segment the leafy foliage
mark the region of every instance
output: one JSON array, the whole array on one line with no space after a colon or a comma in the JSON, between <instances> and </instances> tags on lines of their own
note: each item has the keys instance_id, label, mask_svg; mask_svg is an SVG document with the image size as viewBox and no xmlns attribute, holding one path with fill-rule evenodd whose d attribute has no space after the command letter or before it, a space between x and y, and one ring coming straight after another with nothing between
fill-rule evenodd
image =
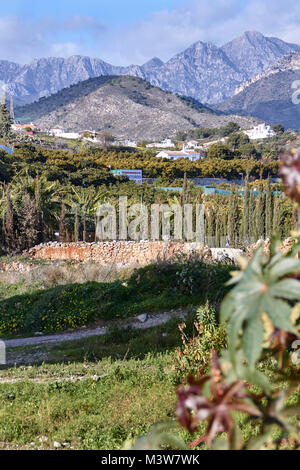
<instances>
[{"instance_id":1,"label":"leafy foliage","mask_svg":"<svg viewBox=\"0 0 300 470\"><path fill-rule=\"evenodd\" d=\"M296 334L296 329L291 320L291 307L288 301L295 301L300 300L300 282L290 277L300 271L300 260L282 254L278 243L274 240L271 247L272 256L268 257L264 254L262 246L257 250L253 258L243 271L236 272L230 284L236 284L222 304L221 315L222 321L229 321L228 333L229 337L229 345L233 361L236 347L242 341L242 348L250 366L254 367L257 360L260 356L263 347L264 331L263 313L267 315L276 328Z\"/></svg>"},{"instance_id":2,"label":"leafy foliage","mask_svg":"<svg viewBox=\"0 0 300 470\"><path fill-rule=\"evenodd\" d=\"M186 376L192 374L197 377L202 375L209 370L211 350L213 348L217 353L221 353L222 349L226 347L227 339L226 329L224 325L218 325L216 311L207 301L206 304L198 308L196 315L197 320L194 323L193 337L189 338L186 332L186 323L179 325L182 341L182 347L176 349L173 359L174 367L179 376Z\"/></svg>"},{"instance_id":3,"label":"leafy foliage","mask_svg":"<svg viewBox=\"0 0 300 470\"><path fill-rule=\"evenodd\" d=\"M49 289L35 290L29 293L10 297L0 302L0 336L41 331L45 332L58 331L85 325L99 319L106 320L126 318L147 312L166 310L198 304L201 300L207 298L211 300L223 295L223 278L228 279L230 267L219 265L214 266L201 263L195 263L202 275L197 278L197 295L192 297L186 293L174 289L178 282L177 272L181 269L179 264L158 263L138 270L126 281L117 280L111 283L88 282L83 284L75 284L59 286ZM214 285L207 282L211 269L215 274L220 272L220 279L216 278Z\"/></svg>"}]
</instances>

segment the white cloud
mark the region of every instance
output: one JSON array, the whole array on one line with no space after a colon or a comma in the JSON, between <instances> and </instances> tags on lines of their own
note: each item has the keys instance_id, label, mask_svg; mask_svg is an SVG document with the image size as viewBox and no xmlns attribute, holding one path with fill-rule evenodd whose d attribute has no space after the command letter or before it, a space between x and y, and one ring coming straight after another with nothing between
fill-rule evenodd
<instances>
[{"instance_id":1,"label":"white cloud","mask_svg":"<svg viewBox=\"0 0 300 470\"><path fill-rule=\"evenodd\" d=\"M257 30L266 35L275 36L290 42L300 43L300 11L295 4L295 0L250 0L243 5L240 0L191 0L186 2L185 7L175 9L171 11L163 10L152 13L149 17L121 31L115 32L111 40L107 41L105 53L101 55L105 60L109 60L124 64L135 63L142 63L152 57L157 56L164 60L183 50L194 42L200 40L221 45L248 30Z\"/></svg>"},{"instance_id":2,"label":"white cloud","mask_svg":"<svg viewBox=\"0 0 300 470\"><path fill-rule=\"evenodd\" d=\"M141 64L156 55L165 61L198 40L208 41L221 45L237 36L246 30L257 30L266 35L275 36L290 42L300 42L300 11L295 4L295 0L250 0L243 2L239 0L187 0L183 7L170 10L162 10L153 12L144 19L122 28L110 29L97 19L82 15L76 15L66 20L57 20L50 18L34 21L23 20L15 16L0 18L0 58L18 61L24 63L35 57L43 57L51 55L67 56L77 54L89 55L100 58L116 65Z\"/></svg>"},{"instance_id":3,"label":"white cloud","mask_svg":"<svg viewBox=\"0 0 300 470\"><path fill-rule=\"evenodd\" d=\"M83 15L78 14L64 21L62 24L63 29L73 31L86 31L91 32L96 34L103 33L106 29L105 25L101 22L95 18Z\"/></svg>"},{"instance_id":4,"label":"white cloud","mask_svg":"<svg viewBox=\"0 0 300 470\"><path fill-rule=\"evenodd\" d=\"M50 49L51 53L50 54L51 56L60 57L69 57L74 55L78 55L80 53L80 49L77 43L71 42L66 42L64 43L56 43L52 44Z\"/></svg>"},{"instance_id":5,"label":"white cloud","mask_svg":"<svg viewBox=\"0 0 300 470\"><path fill-rule=\"evenodd\" d=\"M87 54L89 51L89 46L90 38L97 40L105 30L104 24L90 17L78 15L72 17L65 21L60 21L50 18L45 18L34 21L28 20L24 21L16 15L12 15L0 18L0 59L5 59L21 63L25 63L35 58L46 57L55 55L65 57L76 54ZM63 40L67 36L72 36L72 40ZM75 32L75 41L73 39Z\"/></svg>"}]
</instances>

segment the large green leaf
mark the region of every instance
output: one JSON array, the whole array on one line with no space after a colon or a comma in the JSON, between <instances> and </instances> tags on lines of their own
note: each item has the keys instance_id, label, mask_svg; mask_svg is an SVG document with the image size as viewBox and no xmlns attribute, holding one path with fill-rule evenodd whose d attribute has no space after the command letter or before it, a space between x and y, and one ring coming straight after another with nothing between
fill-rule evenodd
<instances>
[{"instance_id":1,"label":"large green leaf","mask_svg":"<svg viewBox=\"0 0 300 470\"><path fill-rule=\"evenodd\" d=\"M253 367L258 359L260 355L261 351L261 346L263 342L264 329L261 321L257 318L253 317L247 324L244 331L242 341L243 345L243 349L248 360L250 366Z\"/></svg>"},{"instance_id":2,"label":"large green leaf","mask_svg":"<svg viewBox=\"0 0 300 470\"><path fill-rule=\"evenodd\" d=\"M300 261L280 253L278 242L270 251L274 254L269 259L265 256L261 246L255 253L252 260L248 264L245 270L240 272L238 276L238 282L225 299L221 307L221 321L229 321L228 331L229 348L233 361L237 346L241 343L244 354L252 368L261 354L263 342L263 328L262 313L267 314L275 327L287 331L297 333L290 319L291 305L288 301L300 301L300 282L296 279L286 277L300 272Z\"/></svg>"},{"instance_id":3,"label":"large green leaf","mask_svg":"<svg viewBox=\"0 0 300 470\"><path fill-rule=\"evenodd\" d=\"M291 258L285 257L287 258L280 259L273 267L271 264L271 268L270 273L273 280L290 274L299 272L300 270L300 261L297 259Z\"/></svg>"},{"instance_id":4,"label":"large green leaf","mask_svg":"<svg viewBox=\"0 0 300 470\"><path fill-rule=\"evenodd\" d=\"M300 300L300 282L294 279L285 279L278 282L273 286L269 289L269 292L272 296L279 297L286 299L295 300Z\"/></svg>"},{"instance_id":5,"label":"large green leaf","mask_svg":"<svg viewBox=\"0 0 300 470\"><path fill-rule=\"evenodd\" d=\"M264 300L263 311L268 314L271 319L274 326L278 328L283 330L292 332L298 334L291 322L290 317L291 309L289 305L284 301L279 299L275 299L270 296L266 296Z\"/></svg>"}]
</instances>

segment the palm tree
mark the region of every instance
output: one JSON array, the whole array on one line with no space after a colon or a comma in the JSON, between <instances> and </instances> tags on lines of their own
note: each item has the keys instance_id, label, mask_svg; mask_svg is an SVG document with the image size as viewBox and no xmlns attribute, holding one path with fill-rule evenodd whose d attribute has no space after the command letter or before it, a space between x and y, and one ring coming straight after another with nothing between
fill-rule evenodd
<instances>
[{"instance_id":1,"label":"palm tree","mask_svg":"<svg viewBox=\"0 0 300 470\"><path fill-rule=\"evenodd\" d=\"M21 206L21 202L26 194L28 195L32 201L34 201L37 209L38 221L39 240L43 242L47 238L52 236L57 227L57 222L59 218L61 195L61 188L58 182L49 182L46 177L37 175L34 179L27 172L16 176L11 183L11 196L13 205L17 209Z\"/></svg>"},{"instance_id":2,"label":"palm tree","mask_svg":"<svg viewBox=\"0 0 300 470\"><path fill-rule=\"evenodd\" d=\"M87 217L96 217L97 208L99 201L103 199L103 194L95 189L94 186L91 186L87 188L81 187L72 187L70 193L68 198L67 196L67 202L71 208L73 213L75 216L75 238L77 238L78 231L78 217L80 217L82 221L83 227L83 241L86 242L87 224Z\"/></svg>"}]
</instances>

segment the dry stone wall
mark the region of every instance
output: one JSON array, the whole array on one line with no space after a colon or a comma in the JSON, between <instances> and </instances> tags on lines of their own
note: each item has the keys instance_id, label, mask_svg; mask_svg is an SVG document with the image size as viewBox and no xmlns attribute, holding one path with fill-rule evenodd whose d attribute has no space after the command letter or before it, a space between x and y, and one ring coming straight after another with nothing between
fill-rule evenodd
<instances>
[{"instance_id":1,"label":"dry stone wall","mask_svg":"<svg viewBox=\"0 0 300 470\"><path fill-rule=\"evenodd\" d=\"M170 260L182 255L195 253L202 256L206 259L216 259L224 256L228 256L233 259L241 253L240 250L216 249L210 249L199 243L182 243L176 242L154 241L133 242L129 241L117 241L115 242L83 243L59 243L55 242L39 245L29 250L28 255L34 259L57 260L68 260L86 262L92 261L105 265L115 264L120 265L139 265L143 266L158 260Z\"/></svg>"}]
</instances>

